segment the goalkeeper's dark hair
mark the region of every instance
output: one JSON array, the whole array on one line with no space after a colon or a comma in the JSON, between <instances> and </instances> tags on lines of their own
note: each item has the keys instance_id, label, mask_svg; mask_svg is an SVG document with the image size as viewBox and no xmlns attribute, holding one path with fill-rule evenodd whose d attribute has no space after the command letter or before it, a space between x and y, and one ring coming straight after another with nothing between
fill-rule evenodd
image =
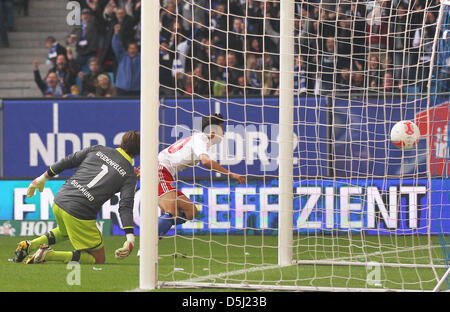
<instances>
[{"instance_id":1,"label":"goalkeeper's dark hair","mask_svg":"<svg viewBox=\"0 0 450 312\"><path fill-rule=\"evenodd\" d=\"M225 121L225 120L222 114L218 113L215 114L210 116L206 116L202 118L202 132L204 131L206 127L213 125L220 125L224 123Z\"/></svg>"},{"instance_id":2,"label":"goalkeeper's dark hair","mask_svg":"<svg viewBox=\"0 0 450 312\"><path fill-rule=\"evenodd\" d=\"M120 146L129 156L133 158L139 155L140 153L140 132L132 130L125 133L122 138L122 142L121 142Z\"/></svg>"}]
</instances>

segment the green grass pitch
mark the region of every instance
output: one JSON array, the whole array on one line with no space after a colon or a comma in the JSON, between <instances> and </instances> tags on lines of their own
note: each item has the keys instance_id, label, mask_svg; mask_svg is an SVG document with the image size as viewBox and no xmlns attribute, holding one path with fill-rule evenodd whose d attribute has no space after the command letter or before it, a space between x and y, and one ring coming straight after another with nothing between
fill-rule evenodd
<instances>
[{"instance_id":1,"label":"green grass pitch","mask_svg":"<svg viewBox=\"0 0 450 312\"><path fill-rule=\"evenodd\" d=\"M342 287L374 288L367 284L368 267L364 266L296 265L281 268L277 266L277 236L252 236L248 235L232 236L200 236L185 236L167 237L159 242L159 281L182 281L228 283L240 283L244 280L253 285L267 285L271 284L291 286ZM13 264L12 259L17 242L25 238L11 237L0 237L0 292L30 291L105 292L128 291L136 290L139 286L139 259L136 255L139 245L139 238L132 253L127 259L116 260L113 255L114 250L122 246L124 237L118 236L104 236L107 259L104 265L80 265L79 285L72 285L66 280L73 269L65 264L53 262L35 265ZM429 252L426 246L428 237L422 236L352 236L352 237L325 236L295 236L294 258L303 260L318 259L329 259L333 255L340 260L390 262L396 262L399 258L404 263L421 263L425 264L430 262ZM432 290L436 282L433 270L426 268L395 268L381 267L380 274L381 288L392 289ZM443 257L437 237L432 237L433 241L431 251L434 261ZM53 246L55 250L72 250L68 241ZM446 269L437 269L438 274L442 275ZM164 287L161 291L170 291Z\"/></svg>"}]
</instances>

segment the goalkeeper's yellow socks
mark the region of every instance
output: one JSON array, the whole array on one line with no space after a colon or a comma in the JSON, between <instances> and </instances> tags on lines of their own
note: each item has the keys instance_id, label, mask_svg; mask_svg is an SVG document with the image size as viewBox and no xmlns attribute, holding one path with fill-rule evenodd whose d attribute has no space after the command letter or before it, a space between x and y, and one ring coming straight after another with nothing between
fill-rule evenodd
<instances>
[{"instance_id":1,"label":"goalkeeper's yellow socks","mask_svg":"<svg viewBox=\"0 0 450 312\"><path fill-rule=\"evenodd\" d=\"M31 241L30 252L32 252L38 249L39 249L40 245L44 244L48 244L50 246L56 243L57 241L60 242L67 239L67 235L66 237L61 234L59 227L53 229L45 234Z\"/></svg>"},{"instance_id":2,"label":"goalkeeper's yellow socks","mask_svg":"<svg viewBox=\"0 0 450 312\"><path fill-rule=\"evenodd\" d=\"M47 235L43 235L39 237L34 239L31 241L31 245L29 251L30 254L34 252L35 251L40 248L40 245L44 244L48 244L48 240L46 236Z\"/></svg>"},{"instance_id":3,"label":"goalkeeper's yellow socks","mask_svg":"<svg viewBox=\"0 0 450 312\"><path fill-rule=\"evenodd\" d=\"M95 259L92 255L87 252L82 252L76 251L72 252L68 251L56 251L52 250L47 253L47 254L45 258L45 261L57 261L61 262L68 263L72 261L75 261L81 264L95 264Z\"/></svg>"},{"instance_id":4,"label":"goalkeeper's yellow socks","mask_svg":"<svg viewBox=\"0 0 450 312\"><path fill-rule=\"evenodd\" d=\"M56 251L52 250L48 252L45 258L45 261L57 261L67 263L71 261L72 259L73 253L68 251Z\"/></svg>"}]
</instances>

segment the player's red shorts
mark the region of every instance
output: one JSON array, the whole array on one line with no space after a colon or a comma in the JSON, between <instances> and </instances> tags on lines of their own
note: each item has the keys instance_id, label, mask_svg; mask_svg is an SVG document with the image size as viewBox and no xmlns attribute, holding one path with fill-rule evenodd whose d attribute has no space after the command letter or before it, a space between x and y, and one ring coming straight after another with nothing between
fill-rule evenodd
<instances>
[{"instance_id":1,"label":"player's red shorts","mask_svg":"<svg viewBox=\"0 0 450 312\"><path fill-rule=\"evenodd\" d=\"M159 165L158 168L158 177L159 181L158 190L158 196L161 196L171 191L176 190L177 190L177 195L179 196L184 194L174 186L175 182L175 181L171 173L163 166Z\"/></svg>"}]
</instances>

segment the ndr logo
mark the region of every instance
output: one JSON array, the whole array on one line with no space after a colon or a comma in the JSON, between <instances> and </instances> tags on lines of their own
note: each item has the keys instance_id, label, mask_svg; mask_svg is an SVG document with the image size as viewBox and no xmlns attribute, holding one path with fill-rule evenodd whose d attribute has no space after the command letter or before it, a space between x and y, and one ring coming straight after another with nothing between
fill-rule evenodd
<instances>
[{"instance_id":1,"label":"ndr logo","mask_svg":"<svg viewBox=\"0 0 450 312\"><path fill-rule=\"evenodd\" d=\"M46 133L44 141L38 133L30 133L29 136L29 163L31 167L38 167L39 155L47 167L50 166L57 161L65 157L69 154L76 152L84 148L94 145L107 145L106 140L104 135L100 133L91 132L83 133L80 136L74 133ZM112 144L117 146L120 145L122 137L125 132L120 132L114 136Z\"/></svg>"}]
</instances>

